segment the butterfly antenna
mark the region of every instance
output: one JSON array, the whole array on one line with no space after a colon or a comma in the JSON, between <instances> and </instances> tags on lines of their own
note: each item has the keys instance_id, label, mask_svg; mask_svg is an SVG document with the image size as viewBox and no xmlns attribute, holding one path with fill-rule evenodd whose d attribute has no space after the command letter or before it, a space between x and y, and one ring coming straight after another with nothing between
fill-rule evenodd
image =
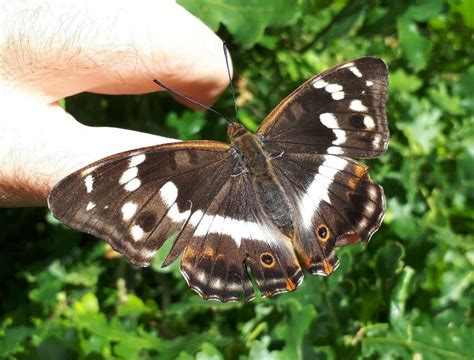
<instances>
[{"instance_id":1,"label":"butterfly antenna","mask_svg":"<svg viewBox=\"0 0 474 360\"><path fill-rule=\"evenodd\" d=\"M183 94L183 93L177 91L164 84L160 81L154 78L153 82L165 89L171 93L179 96L194 104L198 105L222 117L229 123L233 122L227 117L221 113L206 105Z\"/></svg>"},{"instance_id":2,"label":"butterfly antenna","mask_svg":"<svg viewBox=\"0 0 474 360\"><path fill-rule=\"evenodd\" d=\"M233 85L231 76L229 63L228 56L229 52L225 42L223 42L223 48L226 64L227 71L229 80L230 88L231 86L231 91L233 99L235 111L236 120L240 119L239 118L237 104L236 105L235 91Z\"/></svg>"}]
</instances>

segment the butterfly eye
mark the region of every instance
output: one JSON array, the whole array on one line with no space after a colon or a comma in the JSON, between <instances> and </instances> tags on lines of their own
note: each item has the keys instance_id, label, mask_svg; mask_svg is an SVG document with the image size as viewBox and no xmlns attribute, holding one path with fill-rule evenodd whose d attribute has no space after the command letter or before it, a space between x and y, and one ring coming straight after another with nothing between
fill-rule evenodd
<instances>
[{"instance_id":1,"label":"butterfly eye","mask_svg":"<svg viewBox=\"0 0 474 360\"><path fill-rule=\"evenodd\" d=\"M262 253L260 257L261 264L266 268L272 268L274 265L274 256L269 253Z\"/></svg>"},{"instance_id":2,"label":"butterfly eye","mask_svg":"<svg viewBox=\"0 0 474 360\"><path fill-rule=\"evenodd\" d=\"M329 239L330 232L327 226L323 224L320 224L317 229L317 236L320 241L325 242Z\"/></svg>"}]
</instances>

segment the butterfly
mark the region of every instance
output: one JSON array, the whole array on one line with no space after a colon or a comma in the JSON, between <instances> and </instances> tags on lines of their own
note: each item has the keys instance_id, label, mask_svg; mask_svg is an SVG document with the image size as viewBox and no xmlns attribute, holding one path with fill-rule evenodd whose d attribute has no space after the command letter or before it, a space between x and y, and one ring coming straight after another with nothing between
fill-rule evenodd
<instances>
[{"instance_id":1,"label":"butterfly","mask_svg":"<svg viewBox=\"0 0 474 360\"><path fill-rule=\"evenodd\" d=\"M48 204L53 216L66 225L104 239L135 266L147 266L168 238L173 244L162 265L168 266L181 255L180 270L189 286L204 298L224 301L251 300L255 298L255 285L264 297L295 290L303 279L303 267L310 273L325 276L330 274L340 265L334 248L360 242L367 243L381 224L385 211L384 190L369 177L368 167L350 158L374 158L383 154L388 147L389 133L385 109L388 77L388 70L383 60L373 57L362 57L336 66L307 81L280 103L264 120L254 135L238 123L228 123L229 143L202 140L166 144L136 149L107 157L69 175L54 186L48 198Z\"/></svg>"}]
</instances>

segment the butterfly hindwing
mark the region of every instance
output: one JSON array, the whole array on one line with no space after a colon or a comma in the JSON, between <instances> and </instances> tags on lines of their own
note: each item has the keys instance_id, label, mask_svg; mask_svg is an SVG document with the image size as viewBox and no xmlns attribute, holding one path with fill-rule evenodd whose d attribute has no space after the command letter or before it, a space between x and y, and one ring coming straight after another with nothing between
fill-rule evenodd
<instances>
[{"instance_id":1,"label":"butterfly hindwing","mask_svg":"<svg viewBox=\"0 0 474 360\"><path fill-rule=\"evenodd\" d=\"M291 94L276 107L262 123L257 132L261 137L269 150L278 149L282 151L340 155L359 158L371 158L379 156L386 150L389 136L385 107L388 73L386 65L381 59L372 57L362 57L337 66L309 80Z\"/></svg>"},{"instance_id":2,"label":"butterfly hindwing","mask_svg":"<svg viewBox=\"0 0 474 360\"><path fill-rule=\"evenodd\" d=\"M382 188L373 182L370 178L367 167L353 160L332 155L323 155L287 153L283 156L273 160L273 166L283 186L290 196L298 214L294 241L294 245L305 267L312 273L323 275L329 274L337 267L338 263L334 250L336 246L341 246L360 241L367 244L373 234L380 226L385 209L384 197Z\"/></svg>"},{"instance_id":3,"label":"butterfly hindwing","mask_svg":"<svg viewBox=\"0 0 474 360\"><path fill-rule=\"evenodd\" d=\"M181 270L189 285L205 298L212 298L225 301L238 300L242 290L247 301L255 297L250 279L247 273L247 267L253 276L263 296L269 296L295 289L301 281L303 276L290 239L286 238L275 226L266 220L255 199L250 181L244 173L230 178L210 208L195 212L191 220L193 226L186 227L183 235L177 241L184 250L184 254L181 264Z\"/></svg>"}]
</instances>

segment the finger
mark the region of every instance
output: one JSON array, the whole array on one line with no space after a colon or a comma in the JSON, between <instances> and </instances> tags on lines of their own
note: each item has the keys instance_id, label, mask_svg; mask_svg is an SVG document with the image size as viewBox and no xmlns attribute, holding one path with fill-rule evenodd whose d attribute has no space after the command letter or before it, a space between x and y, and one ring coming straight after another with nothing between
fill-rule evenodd
<instances>
[{"instance_id":1,"label":"finger","mask_svg":"<svg viewBox=\"0 0 474 360\"><path fill-rule=\"evenodd\" d=\"M9 9L7 18L4 12L4 20L9 30L8 43L2 56L10 80L45 101L50 102L84 91L112 94L132 94L152 92L160 89L151 81L156 78L171 87L205 104L211 104L227 85L228 81L221 40L200 21L172 1L134 1L133 6L127 1L114 2L114 6L103 6L103 2L84 2L55 0L31 9L31 2L27 2L24 9L17 3L14 10ZM22 59L18 59L18 54L22 54ZM24 74L30 74L26 80Z\"/></svg>"},{"instance_id":2,"label":"finger","mask_svg":"<svg viewBox=\"0 0 474 360\"><path fill-rule=\"evenodd\" d=\"M176 141L168 138L122 129L106 127L95 128L82 125L60 107L56 105L47 106L25 98L18 102L22 106L13 106L15 99L3 106L2 119L16 118L15 125L5 120L0 122L0 206L33 206L46 205L46 199L54 184L69 174L89 164L112 154L141 147Z\"/></svg>"}]
</instances>

